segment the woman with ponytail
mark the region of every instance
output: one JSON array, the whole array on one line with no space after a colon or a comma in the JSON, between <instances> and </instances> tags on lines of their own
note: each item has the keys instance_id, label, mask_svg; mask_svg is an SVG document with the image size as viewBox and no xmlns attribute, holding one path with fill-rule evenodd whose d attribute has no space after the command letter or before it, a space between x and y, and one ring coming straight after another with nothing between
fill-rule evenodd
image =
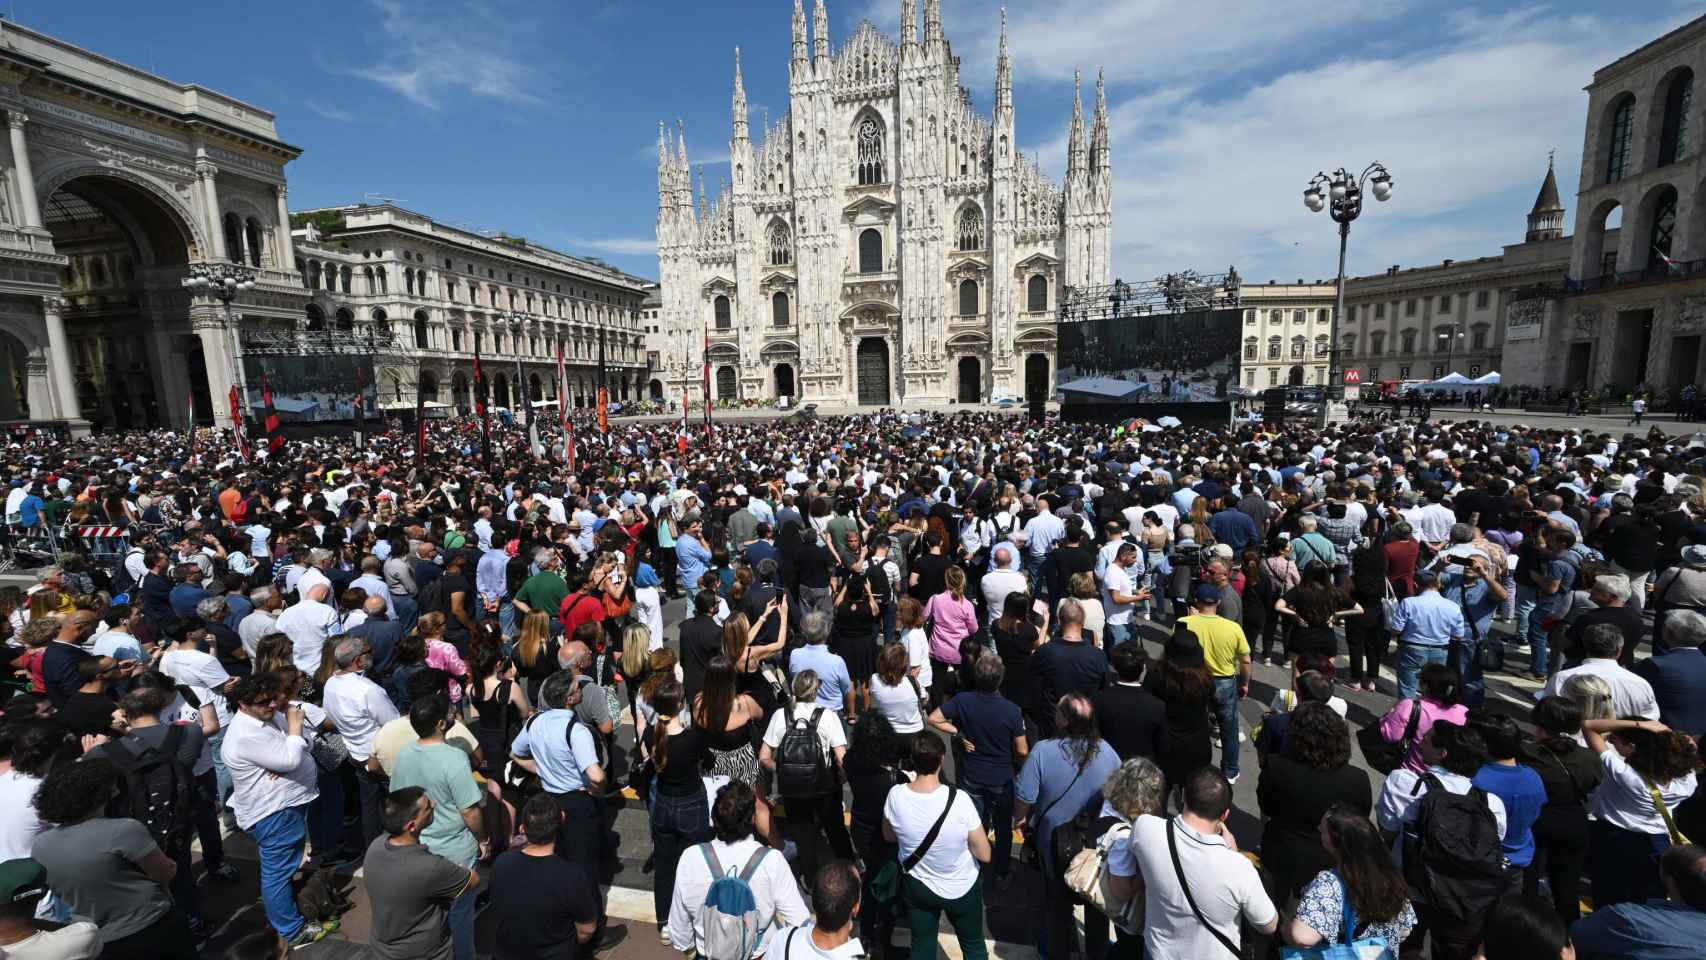
<instances>
[{"instance_id":1,"label":"woman with ponytail","mask_svg":"<svg viewBox=\"0 0 1706 960\"><path fill-rule=\"evenodd\" d=\"M666 929L677 865L683 851L711 838L708 799L701 777L706 752L701 728L690 724L683 708L683 688L679 681L666 676L652 690L648 699L657 716L650 730L648 755L655 771L650 806L651 831L654 844L654 901L660 932Z\"/></svg>"}]
</instances>

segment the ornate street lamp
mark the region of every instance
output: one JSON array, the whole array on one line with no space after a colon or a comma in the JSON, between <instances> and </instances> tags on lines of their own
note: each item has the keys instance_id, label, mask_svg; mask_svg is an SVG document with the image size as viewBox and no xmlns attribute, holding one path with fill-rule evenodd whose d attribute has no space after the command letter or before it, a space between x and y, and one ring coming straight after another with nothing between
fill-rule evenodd
<instances>
[{"instance_id":1,"label":"ornate street lamp","mask_svg":"<svg viewBox=\"0 0 1706 960\"><path fill-rule=\"evenodd\" d=\"M239 357L241 346L237 326L233 318L232 303L240 293L254 289L257 284L257 272L249 267L234 263L198 263L190 265L188 274L180 283L195 296L207 296L219 300L224 306L226 325L232 341L231 360L232 385L236 386L245 404L248 400ZM220 398L210 397L210 406L216 412ZM239 429L241 424L233 424L233 429Z\"/></svg>"},{"instance_id":2,"label":"ornate street lamp","mask_svg":"<svg viewBox=\"0 0 1706 960\"><path fill-rule=\"evenodd\" d=\"M1385 166L1377 161L1372 163L1359 175L1353 175L1341 166L1331 175L1319 172L1310 182L1304 193L1304 203L1312 213L1327 209L1335 222L1339 224L1339 260L1335 309L1331 321L1328 377L1328 395L1322 404L1321 424L1324 428L1329 423L1332 398L1335 388L1342 398L1341 373L1339 351L1339 327L1344 309L1345 287L1345 264L1350 224L1360 216L1365 186L1380 203L1389 200L1395 182Z\"/></svg>"}]
</instances>

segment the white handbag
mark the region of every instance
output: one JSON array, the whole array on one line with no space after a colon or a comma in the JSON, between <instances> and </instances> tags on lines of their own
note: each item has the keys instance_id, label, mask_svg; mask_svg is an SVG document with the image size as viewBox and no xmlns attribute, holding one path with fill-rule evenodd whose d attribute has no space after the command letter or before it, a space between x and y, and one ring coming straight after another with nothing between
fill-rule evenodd
<instances>
[{"instance_id":1,"label":"white handbag","mask_svg":"<svg viewBox=\"0 0 1706 960\"><path fill-rule=\"evenodd\" d=\"M1386 629L1395 629L1393 623L1399 608L1400 601L1393 588L1389 578L1384 582L1385 594L1382 600L1383 623Z\"/></svg>"}]
</instances>

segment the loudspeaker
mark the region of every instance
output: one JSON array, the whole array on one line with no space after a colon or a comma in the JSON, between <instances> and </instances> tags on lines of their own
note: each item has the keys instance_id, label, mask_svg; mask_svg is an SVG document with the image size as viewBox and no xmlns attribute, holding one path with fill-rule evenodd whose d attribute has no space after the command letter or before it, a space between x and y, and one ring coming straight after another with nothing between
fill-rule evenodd
<instances>
[{"instance_id":1,"label":"loudspeaker","mask_svg":"<svg viewBox=\"0 0 1706 960\"><path fill-rule=\"evenodd\" d=\"M1028 416L1031 421L1037 423L1042 423L1046 417L1046 400L1040 397L1030 399L1028 406Z\"/></svg>"},{"instance_id":2,"label":"loudspeaker","mask_svg":"<svg viewBox=\"0 0 1706 960\"><path fill-rule=\"evenodd\" d=\"M1285 405L1287 392L1284 388L1277 387L1268 389L1263 392L1263 423L1272 424L1283 422L1286 415Z\"/></svg>"}]
</instances>

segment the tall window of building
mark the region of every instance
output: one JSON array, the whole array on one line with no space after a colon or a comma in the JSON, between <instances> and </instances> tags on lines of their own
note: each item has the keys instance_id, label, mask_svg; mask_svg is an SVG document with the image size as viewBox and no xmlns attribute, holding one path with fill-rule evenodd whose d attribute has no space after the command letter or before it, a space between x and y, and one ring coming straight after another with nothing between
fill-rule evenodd
<instances>
[{"instance_id":1,"label":"tall window of building","mask_svg":"<svg viewBox=\"0 0 1706 960\"><path fill-rule=\"evenodd\" d=\"M1295 359L1300 359L1304 357L1305 351L1305 338L1298 336L1291 339L1291 356Z\"/></svg>"},{"instance_id":2,"label":"tall window of building","mask_svg":"<svg viewBox=\"0 0 1706 960\"><path fill-rule=\"evenodd\" d=\"M1489 309L1490 304L1490 291L1477 291L1475 297L1475 310L1481 310Z\"/></svg>"},{"instance_id":3,"label":"tall window of building","mask_svg":"<svg viewBox=\"0 0 1706 960\"><path fill-rule=\"evenodd\" d=\"M959 293L959 314L963 316L976 315L979 311L979 293L977 281L970 279L966 279L961 282L958 289Z\"/></svg>"},{"instance_id":4,"label":"tall window of building","mask_svg":"<svg viewBox=\"0 0 1706 960\"><path fill-rule=\"evenodd\" d=\"M1273 360L1281 359L1282 342L1281 338L1277 336L1271 336L1268 342L1268 359Z\"/></svg>"},{"instance_id":5,"label":"tall window of building","mask_svg":"<svg viewBox=\"0 0 1706 960\"><path fill-rule=\"evenodd\" d=\"M1443 314L1451 312L1452 306L1452 297L1449 295L1442 295L1439 299L1438 311Z\"/></svg>"},{"instance_id":6,"label":"tall window of building","mask_svg":"<svg viewBox=\"0 0 1706 960\"><path fill-rule=\"evenodd\" d=\"M1244 348L1244 359L1247 361L1254 361L1257 359L1258 347L1258 340L1254 337L1250 337L1245 339Z\"/></svg>"},{"instance_id":7,"label":"tall window of building","mask_svg":"<svg viewBox=\"0 0 1706 960\"><path fill-rule=\"evenodd\" d=\"M786 265L791 263L791 234L786 224L779 222L772 226L770 233L770 264L775 265Z\"/></svg>"},{"instance_id":8,"label":"tall window of building","mask_svg":"<svg viewBox=\"0 0 1706 960\"><path fill-rule=\"evenodd\" d=\"M720 330L731 329L732 322L729 297L720 295L714 299L714 319L715 327Z\"/></svg>"},{"instance_id":9,"label":"tall window of building","mask_svg":"<svg viewBox=\"0 0 1706 960\"><path fill-rule=\"evenodd\" d=\"M877 229L871 228L863 231L859 238L859 261L861 273L880 273L883 269L883 242L881 233Z\"/></svg>"},{"instance_id":10,"label":"tall window of building","mask_svg":"<svg viewBox=\"0 0 1706 960\"><path fill-rule=\"evenodd\" d=\"M1412 330L1406 330L1401 333L1402 353L1409 354L1415 352L1416 336L1416 331Z\"/></svg>"},{"instance_id":11,"label":"tall window of building","mask_svg":"<svg viewBox=\"0 0 1706 960\"><path fill-rule=\"evenodd\" d=\"M1047 278L1041 275L1033 275L1027 282L1027 311L1035 313L1047 312L1048 308L1048 283Z\"/></svg>"},{"instance_id":12,"label":"tall window of building","mask_svg":"<svg viewBox=\"0 0 1706 960\"><path fill-rule=\"evenodd\" d=\"M973 251L983 249L983 223L980 210L974 206L967 206L959 218L959 240L958 249L962 251Z\"/></svg>"},{"instance_id":13,"label":"tall window of building","mask_svg":"<svg viewBox=\"0 0 1706 960\"><path fill-rule=\"evenodd\" d=\"M773 312L773 325L783 327L790 325L790 305L788 295L784 292L779 291L772 296Z\"/></svg>"},{"instance_id":14,"label":"tall window of building","mask_svg":"<svg viewBox=\"0 0 1706 960\"><path fill-rule=\"evenodd\" d=\"M1649 240L1649 249L1665 256L1671 255L1677 212L1677 193L1673 188L1666 186L1663 190L1654 207Z\"/></svg>"},{"instance_id":15,"label":"tall window of building","mask_svg":"<svg viewBox=\"0 0 1706 960\"><path fill-rule=\"evenodd\" d=\"M1610 183L1623 179L1628 173L1632 147L1632 130L1634 103L1633 97L1627 97L1613 109L1607 155L1606 182Z\"/></svg>"},{"instance_id":16,"label":"tall window of building","mask_svg":"<svg viewBox=\"0 0 1706 960\"><path fill-rule=\"evenodd\" d=\"M1253 309L1249 309L1245 311L1245 319L1246 325L1254 325L1256 322L1256 311Z\"/></svg>"},{"instance_id":17,"label":"tall window of building","mask_svg":"<svg viewBox=\"0 0 1706 960\"><path fill-rule=\"evenodd\" d=\"M879 184L886 182L885 164L886 150L885 133L879 121L874 116L866 116L860 124L857 135L857 171L859 185Z\"/></svg>"},{"instance_id":18,"label":"tall window of building","mask_svg":"<svg viewBox=\"0 0 1706 960\"><path fill-rule=\"evenodd\" d=\"M1692 71L1684 68L1671 82L1666 91L1660 141L1659 165L1674 163L1688 157L1688 121L1692 106Z\"/></svg>"}]
</instances>

